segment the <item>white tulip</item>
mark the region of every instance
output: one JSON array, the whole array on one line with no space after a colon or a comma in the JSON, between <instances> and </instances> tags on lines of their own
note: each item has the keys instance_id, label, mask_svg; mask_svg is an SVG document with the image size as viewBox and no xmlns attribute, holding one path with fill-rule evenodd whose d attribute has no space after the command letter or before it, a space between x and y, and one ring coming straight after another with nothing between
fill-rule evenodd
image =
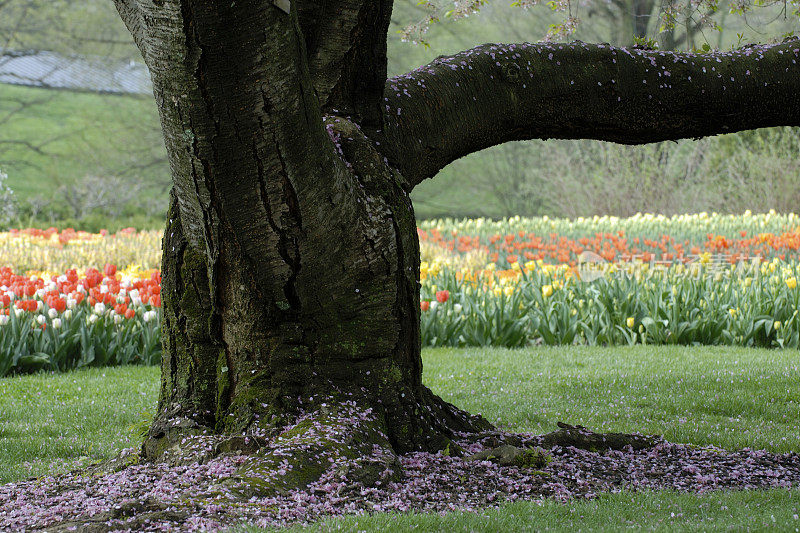
<instances>
[{"instance_id":1,"label":"white tulip","mask_svg":"<svg viewBox=\"0 0 800 533\"><path fill-rule=\"evenodd\" d=\"M47 318L43 315L40 314L36 316L36 322L41 325L46 323Z\"/></svg>"},{"instance_id":2,"label":"white tulip","mask_svg":"<svg viewBox=\"0 0 800 533\"><path fill-rule=\"evenodd\" d=\"M71 318L73 313L71 309L67 309L63 314L63 318L66 320L72 319Z\"/></svg>"},{"instance_id":3,"label":"white tulip","mask_svg":"<svg viewBox=\"0 0 800 533\"><path fill-rule=\"evenodd\" d=\"M99 315L103 314L105 312L106 308L105 304L101 302L97 302L94 307L94 312Z\"/></svg>"},{"instance_id":4,"label":"white tulip","mask_svg":"<svg viewBox=\"0 0 800 533\"><path fill-rule=\"evenodd\" d=\"M9 323L10 319L10 316L8 315L0 315L0 326L3 326Z\"/></svg>"},{"instance_id":5,"label":"white tulip","mask_svg":"<svg viewBox=\"0 0 800 533\"><path fill-rule=\"evenodd\" d=\"M51 319L55 319L58 315L57 309L51 308L48 311L48 315Z\"/></svg>"},{"instance_id":6,"label":"white tulip","mask_svg":"<svg viewBox=\"0 0 800 533\"><path fill-rule=\"evenodd\" d=\"M60 329L62 324L61 319L56 318L52 320L51 327L55 329Z\"/></svg>"}]
</instances>

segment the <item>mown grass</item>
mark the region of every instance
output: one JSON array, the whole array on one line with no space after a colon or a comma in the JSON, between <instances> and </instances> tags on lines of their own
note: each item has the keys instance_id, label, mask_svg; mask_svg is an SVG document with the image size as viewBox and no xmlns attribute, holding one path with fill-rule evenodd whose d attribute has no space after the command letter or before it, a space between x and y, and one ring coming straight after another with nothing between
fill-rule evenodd
<instances>
[{"instance_id":1,"label":"mown grass","mask_svg":"<svg viewBox=\"0 0 800 533\"><path fill-rule=\"evenodd\" d=\"M60 375L44 374L0 379L0 482L5 483L48 473L65 472L109 457L120 449L139 446L138 430L143 420L152 417L157 399L160 371L155 367L118 367L101 369L87 369Z\"/></svg>"},{"instance_id":2,"label":"mown grass","mask_svg":"<svg viewBox=\"0 0 800 533\"><path fill-rule=\"evenodd\" d=\"M557 421L584 425L595 430L661 434L669 441L718 446L731 449L750 447L780 452L800 450L800 352L793 350L761 350L727 347L659 347L638 345L633 347L541 347L523 350L491 349L449 349L427 350L425 360L425 381L448 401L471 412L480 412L493 423L515 431L549 432L554 429Z\"/></svg>"},{"instance_id":3,"label":"mown grass","mask_svg":"<svg viewBox=\"0 0 800 533\"><path fill-rule=\"evenodd\" d=\"M800 451L800 423L798 417L800 352L713 347L586 347L531 348L523 350L487 349L433 349L424 351L426 383L446 399L514 431L550 432L558 420L585 425L594 429L659 433L673 441L734 448L751 447L782 451ZM86 370L66 374L16 377L0 379L0 481L6 482L68 469L112 455L117 450L138 444L137 428L156 405L159 369L132 367ZM613 531L631 528L673 531L794 529L799 527L800 491L777 490L689 495L666 492L607 495L591 502L555 503L517 503L479 513L454 513L442 516L383 514L327 520L309 527L313 530L448 531Z\"/></svg>"},{"instance_id":4,"label":"mown grass","mask_svg":"<svg viewBox=\"0 0 800 533\"><path fill-rule=\"evenodd\" d=\"M563 504L554 501L514 503L476 513L458 512L443 514L381 514L330 519L308 526L298 526L281 530L286 532L313 531L327 532L331 531L354 532L379 531L383 533L412 531L419 532L531 532L554 531L568 532L597 531L626 531L635 530L675 532L734 531L797 531L800 525L800 491L773 490L767 491L716 492L700 495L660 492L608 494L591 501L582 501ZM241 531L258 532L275 530L244 527Z\"/></svg>"}]
</instances>

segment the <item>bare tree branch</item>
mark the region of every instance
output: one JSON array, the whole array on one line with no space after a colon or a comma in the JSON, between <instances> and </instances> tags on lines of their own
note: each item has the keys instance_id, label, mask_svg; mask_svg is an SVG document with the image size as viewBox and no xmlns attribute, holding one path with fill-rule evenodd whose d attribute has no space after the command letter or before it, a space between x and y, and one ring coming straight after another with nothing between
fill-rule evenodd
<instances>
[{"instance_id":1,"label":"bare tree branch","mask_svg":"<svg viewBox=\"0 0 800 533\"><path fill-rule=\"evenodd\" d=\"M412 186L433 175L450 162L470 153L510 140L559 138L568 139L586 138L633 144L711 135L769 126L800 125L800 41L792 40L776 46L751 46L727 53L697 54L631 49L581 43L561 44L484 45L449 57L441 57L428 65L387 81L384 103L385 153L401 170Z\"/></svg>"}]
</instances>

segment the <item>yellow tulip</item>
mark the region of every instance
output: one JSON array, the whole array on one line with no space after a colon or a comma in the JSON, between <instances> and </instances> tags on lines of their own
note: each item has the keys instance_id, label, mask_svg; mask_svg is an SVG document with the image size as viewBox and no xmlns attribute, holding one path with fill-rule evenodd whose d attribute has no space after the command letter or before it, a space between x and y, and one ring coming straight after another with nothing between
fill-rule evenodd
<instances>
[{"instance_id":1,"label":"yellow tulip","mask_svg":"<svg viewBox=\"0 0 800 533\"><path fill-rule=\"evenodd\" d=\"M633 328L635 324L635 318L633 317L628 317L626 321L627 327L631 329L633 329Z\"/></svg>"},{"instance_id":2,"label":"yellow tulip","mask_svg":"<svg viewBox=\"0 0 800 533\"><path fill-rule=\"evenodd\" d=\"M797 285L797 281L795 277L791 277L787 279L786 278L785 282L788 288L791 289L795 289Z\"/></svg>"},{"instance_id":3,"label":"yellow tulip","mask_svg":"<svg viewBox=\"0 0 800 533\"><path fill-rule=\"evenodd\" d=\"M544 298L546 298L550 297L553 293L553 289L552 285L544 285L541 290L542 290L542 294Z\"/></svg>"}]
</instances>

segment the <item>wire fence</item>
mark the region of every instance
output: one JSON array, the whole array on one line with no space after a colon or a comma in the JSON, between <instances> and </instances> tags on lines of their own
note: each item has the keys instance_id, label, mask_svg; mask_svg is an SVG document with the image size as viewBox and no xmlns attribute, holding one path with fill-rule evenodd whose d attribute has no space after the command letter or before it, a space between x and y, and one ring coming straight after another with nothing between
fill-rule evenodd
<instances>
[{"instance_id":1,"label":"wire fence","mask_svg":"<svg viewBox=\"0 0 800 533\"><path fill-rule=\"evenodd\" d=\"M153 94L149 73L143 64L133 61L122 61L99 57L73 55L67 56L43 50L0 50L0 83L25 86L113 94Z\"/></svg>"}]
</instances>

